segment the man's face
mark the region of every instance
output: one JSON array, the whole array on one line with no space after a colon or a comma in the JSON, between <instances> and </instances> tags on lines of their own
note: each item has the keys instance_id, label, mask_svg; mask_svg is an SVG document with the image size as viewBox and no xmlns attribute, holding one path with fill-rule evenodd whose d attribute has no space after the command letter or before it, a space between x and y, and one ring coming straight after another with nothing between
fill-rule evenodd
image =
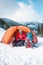
<instances>
[{"instance_id":1,"label":"man's face","mask_svg":"<svg viewBox=\"0 0 43 65\"><path fill-rule=\"evenodd\" d=\"M19 33L22 34L22 30L20 30Z\"/></svg>"}]
</instances>

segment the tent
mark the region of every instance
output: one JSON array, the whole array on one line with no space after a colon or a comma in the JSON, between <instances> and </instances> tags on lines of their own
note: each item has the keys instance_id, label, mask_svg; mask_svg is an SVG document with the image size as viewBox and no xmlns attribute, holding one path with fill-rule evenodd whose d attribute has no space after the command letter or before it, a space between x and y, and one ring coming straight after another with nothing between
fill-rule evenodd
<instances>
[{"instance_id":1,"label":"tent","mask_svg":"<svg viewBox=\"0 0 43 65\"><path fill-rule=\"evenodd\" d=\"M28 32L28 33L32 32L33 36L34 36L33 39L34 42L37 42L37 38L34 32L30 30L31 29L24 26L13 26L9 28L8 28L3 37L1 41L2 43L9 44L12 37L12 36L18 32L19 29L20 31L20 29L26 33ZM35 41L34 40L35 37Z\"/></svg>"}]
</instances>

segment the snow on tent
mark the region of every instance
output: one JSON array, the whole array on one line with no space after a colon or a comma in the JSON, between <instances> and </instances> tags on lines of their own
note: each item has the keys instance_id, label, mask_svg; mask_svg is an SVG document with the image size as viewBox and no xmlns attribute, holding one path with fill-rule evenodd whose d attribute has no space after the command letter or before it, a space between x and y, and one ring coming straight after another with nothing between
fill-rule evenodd
<instances>
[{"instance_id":1,"label":"snow on tent","mask_svg":"<svg viewBox=\"0 0 43 65\"><path fill-rule=\"evenodd\" d=\"M33 43L37 43L38 41L35 33L31 30L29 30L31 29L24 26L13 26L8 29L7 30L4 35L1 41L2 43L9 44L12 38L12 36L16 35L20 29L26 33L30 33L31 32L33 37L32 41Z\"/></svg>"}]
</instances>

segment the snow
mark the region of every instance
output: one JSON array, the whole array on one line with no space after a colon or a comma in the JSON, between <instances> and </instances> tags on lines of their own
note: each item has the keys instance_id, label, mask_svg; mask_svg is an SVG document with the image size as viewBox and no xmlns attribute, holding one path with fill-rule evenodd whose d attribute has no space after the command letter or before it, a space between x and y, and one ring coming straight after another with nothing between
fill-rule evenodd
<instances>
[{"instance_id":1,"label":"snow","mask_svg":"<svg viewBox=\"0 0 43 65\"><path fill-rule=\"evenodd\" d=\"M38 37L38 41L39 47L37 48L31 48L21 47L17 46L19 47L13 47L9 45L5 45L4 43L0 43L0 65L43 65L43 38L42 37Z\"/></svg>"},{"instance_id":2,"label":"snow","mask_svg":"<svg viewBox=\"0 0 43 65\"><path fill-rule=\"evenodd\" d=\"M2 28L0 28L0 42L2 38L5 32L6 31Z\"/></svg>"},{"instance_id":3,"label":"snow","mask_svg":"<svg viewBox=\"0 0 43 65\"><path fill-rule=\"evenodd\" d=\"M9 45L5 45L1 43L0 44L0 65L42 65L43 63L43 53L42 49L43 51L43 46L36 48L32 48L34 49L30 48L20 47L10 47Z\"/></svg>"},{"instance_id":4,"label":"snow","mask_svg":"<svg viewBox=\"0 0 43 65\"><path fill-rule=\"evenodd\" d=\"M43 37L38 37L38 42L39 46L43 46Z\"/></svg>"}]
</instances>

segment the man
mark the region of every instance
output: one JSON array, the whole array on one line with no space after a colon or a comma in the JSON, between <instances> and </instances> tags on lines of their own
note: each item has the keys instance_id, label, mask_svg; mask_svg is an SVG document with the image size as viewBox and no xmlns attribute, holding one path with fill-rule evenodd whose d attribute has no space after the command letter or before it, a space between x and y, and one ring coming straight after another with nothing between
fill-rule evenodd
<instances>
[{"instance_id":1,"label":"man","mask_svg":"<svg viewBox=\"0 0 43 65\"><path fill-rule=\"evenodd\" d=\"M20 46L24 46L25 39L26 37L26 33L24 32L20 29L18 34L16 36L16 41L19 47Z\"/></svg>"},{"instance_id":2,"label":"man","mask_svg":"<svg viewBox=\"0 0 43 65\"><path fill-rule=\"evenodd\" d=\"M33 41L33 37L31 32L29 33L27 33L27 37L30 41L30 43L33 47L32 39Z\"/></svg>"}]
</instances>

